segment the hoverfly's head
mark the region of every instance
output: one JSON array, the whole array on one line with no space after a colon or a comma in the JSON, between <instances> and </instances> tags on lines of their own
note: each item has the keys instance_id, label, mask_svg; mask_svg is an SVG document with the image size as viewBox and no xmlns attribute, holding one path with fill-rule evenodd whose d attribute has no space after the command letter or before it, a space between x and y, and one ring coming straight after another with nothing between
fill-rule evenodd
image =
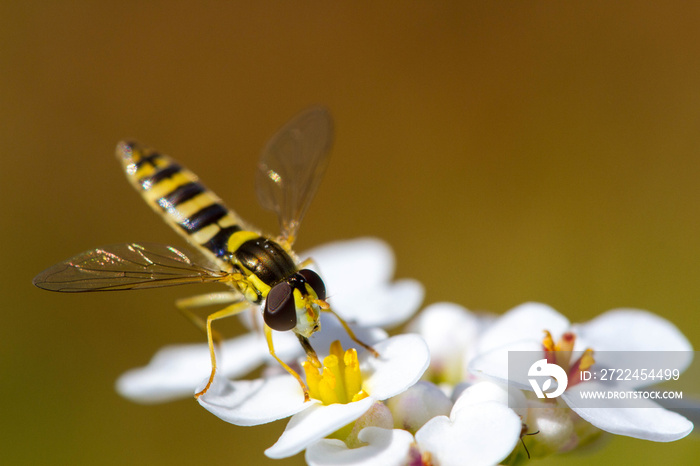
<instances>
[{"instance_id":1,"label":"hoverfly's head","mask_svg":"<svg viewBox=\"0 0 700 466\"><path fill-rule=\"evenodd\" d=\"M307 338L320 329L320 323L319 318L321 309L329 306L325 303L326 293L325 286L320 276L312 270L302 269L287 279L274 285L268 293L263 310L263 317L267 326L274 330L281 331L293 330L298 335Z\"/></svg>"}]
</instances>

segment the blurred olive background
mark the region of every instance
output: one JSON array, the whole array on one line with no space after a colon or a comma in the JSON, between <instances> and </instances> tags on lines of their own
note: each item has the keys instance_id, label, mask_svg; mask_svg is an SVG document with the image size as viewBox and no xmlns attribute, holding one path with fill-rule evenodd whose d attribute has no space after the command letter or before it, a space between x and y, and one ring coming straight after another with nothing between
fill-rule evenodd
<instances>
[{"instance_id":1,"label":"blurred olive background","mask_svg":"<svg viewBox=\"0 0 700 466\"><path fill-rule=\"evenodd\" d=\"M544 301L576 321L585 321L613 307L628 306L652 310L677 324L697 347L700 343L700 214L700 5L654 6L636 2L586 2L586 6L536 3L404 2L394 8L367 2L197 2L3 2L0 6L0 111L3 295L0 349L2 392L0 447L4 464L301 464L304 456L274 463L262 454L283 430L285 421L252 429L228 425L201 409L193 399L157 406L139 406L117 396L112 383L125 370L144 363L163 344L204 340L174 309L172 300L198 291L191 288L117 294L60 295L35 289L30 279L41 270L76 253L101 245L134 240L183 244L129 186L112 154L118 139L134 137L183 161L244 218L274 233L277 220L257 205L252 177L259 149L280 125L309 104L324 103L337 120L332 164L301 229L297 250L337 239L374 235L389 240L397 255L397 276L421 279L427 290L426 303L448 299L474 310L501 312L528 300ZM683 463L700 452L697 437L666 445L616 437L603 449L538 463Z\"/></svg>"}]
</instances>

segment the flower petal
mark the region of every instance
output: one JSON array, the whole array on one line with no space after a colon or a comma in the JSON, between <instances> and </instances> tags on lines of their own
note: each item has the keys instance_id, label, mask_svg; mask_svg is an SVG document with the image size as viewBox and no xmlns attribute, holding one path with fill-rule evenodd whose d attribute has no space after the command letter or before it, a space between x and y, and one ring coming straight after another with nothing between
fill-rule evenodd
<instances>
[{"instance_id":1,"label":"flower petal","mask_svg":"<svg viewBox=\"0 0 700 466\"><path fill-rule=\"evenodd\" d=\"M356 347L360 354L364 351L358 344L353 341L335 316L324 312L321 316L321 331L317 332L311 336L309 340L320 357L327 354L328 349L333 341L339 340L344 348ZM374 345L388 338L387 332L379 328L373 327L360 327L351 324L350 326L358 339L364 343ZM297 356L303 355L302 347L295 341L298 352ZM291 335L293 332L285 332Z\"/></svg>"},{"instance_id":2,"label":"flower petal","mask_svg":"<svg viewBox=\"0 0 700 466\"><path fill-rule=\"evenodd\" d=\"M505 385L487 381L480 381L466 388L456 401L451 411L450 418L454 419L459 411L463 409L469 409L474 405L486 402L498 402L506 406L513 407L522 407L522 409L515 409L516 413L524 420L527 416L527 401L522 391L517 389L510 389Z\"/></svg>"},{"instance_id":3,"label":"flower petal","mask_svg":"<svg viewBox=\"0 0 700 466\"><path fill-rule=\"evenodd\" d=\"M542 341L544 329L549 330L556 340L561 334L567 330L570 324L568 319L549 306L541 303L525 303L510 310L497 320L482 335L477 349L479 353L491 350L512 342L528 339Z\"/></svg>"},{"instance_id":4,"label":"flower petal","mask_svg":"<svg viewBox=\"0 0 700 466\"><path fill-rule=\"evenodd\" d=\"M387 400L386 404L391 411L394 421L393 426L407 430L414 433L429 420L438 415L448 415L452 408L452 403L445 393L432 383L424 381L419 381L402 393Z\"/></svg>"},{"instance_id":5,"label":"flower petal","mask_svg":"<svg viewBox=\"0 0 700 466\"><path fill-rule=\"evenodd\" d=\"M325 405L315 404L296 414L291 418L284 431L276 443L264 452L269 458L278 459L294 455L303 450L308 446L355 420L368 410L375 401L372 397L368 397L359 401L345 404L339 404Z\"/></svg>"},{"instance_id":6,"label":"flower petal","mask_svg":"<svg viewBox=\"0 0 700 466\"><path fill-rule=\"evenodd\" d=\"M393 430L376 427L367 427L360 432L359 438L368 445L352 449L349 449L345 443L339 440L331 439L323 439L308 447L305 458L307 463L311 466L361 465L366 466L400 466L405 464L414 438L409 432L397 429Z\"/></svg>"},{"instance_id":7,"label":"flower petal","mask_svg":"<svg viewBox=\"0 0 700 466\"><path fill-rule=\"evenodd\" d=\"M391 282L394 271L394 258L392 250L385 242L375 238L360 238L354 240L334 242L302 253L301 257L309 257L314 263L310 268L317 270L323 277L331 306L345 319L366 326L390 327L402 323L417 311L425 294L422 286L418 281L408 279Z\"/></svg>"},{"instance_id":8,"label":"flower petal","mask_svg":"<svg viewBox=\"0 0 700 466\"><path fill-rule=\"evenodd\" d=\"M267 423L293 415L313 405L313 401L305 403L300 385L294 378L287 374L263 379L231 381L217 374L209 390L197 399L200 405L221 419L233 424L243 426L249 426ZM196 390L203 390L206 380Z\"/></svg>"},{"instance_id":9,"label":"flower petal","mask_svg":"<svg viewBox=\"0 0 700 466\"><path fill-rule=\"evenodd\" d=\"M333 242L312 249L300 254L300 257L313 259L314 264L313 268L322 274L329 296L333 296L337 294L351 293L368 288L372 288L379 284L390 282L394 272L394 256L390 246L385 242L377 238L366 237L350 240Z\"/></svg>"},{"instance_id":10,"label":"flower petal","mask_svg":"<svg viewBox=\"0 0 700 466\"><path fill-rule=\"evenodd\" d=\"M528 367L538 359L542 357L537 355L542 351L541 343L534 340L525 340L511 343L506 346L478 355L472 359L469 365L469 371L476 376L482 376L499 383L520 388L529 389L530 385L528 379L526 371L513 371L509 372L508 368L509 352L522 352L522 357L518 360L523 362L522 367ZM525 358L531 358L531 360L525 360Z\"/></svg>"},{"instance_id":11,"label":"flower petal","mask_svg":"<svg viewBox=\"0 0 700 466\"><path fill-rule=\"evenodd\" d=\"M598 428L614 434L660 442L668 442L678 440L688 435L693 429L693 423L681 415L665 409L655 402L647 399L622 400L618 399L611 400L607 399L596 400L596 407L584 407L578 405L578 392L582 390L606 390L603 386L594 382L575 386L563 393L562 398L574 412L582 418Z\"/></svg>"},{"instance_id":12,"label":"flower petal","mask_svg":"<svg viewBox=\"0 0 700 466\"><path fill-rule=\"evenodd\" d=\"M362 388L372 397L378 400L383 400L398 394L417 382L428 367L430 359L429 351L426 343L420 336L413 334L401 334L378 343L373 348L381 355L377 358L365 352L361 366L362 373L367 375Z\"/></svg>"},{"instance_id":13,"label":"flower petal","mask_svg":"<svg viewBox=\"0 0 700 466\"><path fill-rule=\"evenodd\" d=\"M483 331L484 325L481 319L461 306L452 303L442 302L427 306L409 326L409 330L420 334L425 340L430 350L431 360L427 376L432 379L454 383L458 383L466 378L466 365L471 355L469 349L474 347L481 331Z\"/></svg>"},{"instance_id":14,"label":"flower petal","mask_svg":"<svg viewBox=\"0 0 700 466\"><path fill-rule=\"evenodd\" d=\"M362 446L364 441L360 440L360 433L367 427L378 427L390 430L394 428L394 422L392 414L388 407L382 401L376 401L367 411L354 422L350 434L344 438L345 444L350 448L356 448Z\"/></svg>"},{"instance_id":15,"label":"flower petal","mask_svg":"<svg viewBox=\"0 0 700 466\"><path fill-rule=\"evenodd\" d=\"M632 309L617 309L606 312L586 323L574 326L574 331L583 338L597 351L677 351L692 352L692 345L678 328L666 319L647 311Z\"/></svg>"},{"instance_id":16,"label":"flower petal","mask_svg":"<svg viewBox=\"0 0 700 466\"><path fill-rule=\"evenodd\" d=\"M424 294L423 286L417 281L410 279L403 279L371 288L350 293L341 293L330 295L329 302L334 310L344 318L365 326L376 326L390 328L405 322L418 310L423 300Z\"/></svg>"},{"instance_id":17,"label":"flower petal","mask_svg":"<svg viewBox=\"0 0 700 466\"><path fill-rule=\"evenodd\" d=\"M116 383L116 389L119 394L136 402L147 403L165 402L192 395L196 387L202 379L209 376L211 369L210 355L207 343L167 346L159 350L153 357L147 366L130 370L120 376ZM221 374L230 377L238 377L252 370L263 362L268 352L264 339L254 334L247 334L242 336L225 341L218 355Z\"/></svg>"},{"instance_id":18,"label":"flower petal","mask_svg":"<svg viewBox=\"0 0 700 466\"><path fill-rule=\"evenodd\" d=\"M520 417L513 411L501 403L493 402L484 402L459 411L453 422L447 416L438 416L429 421L417 432L415 437L421 449L430 453L441 466L462 465L495 465L508 456L516 445L520 437L521 427Z\"/></svg>"}]
</instances>

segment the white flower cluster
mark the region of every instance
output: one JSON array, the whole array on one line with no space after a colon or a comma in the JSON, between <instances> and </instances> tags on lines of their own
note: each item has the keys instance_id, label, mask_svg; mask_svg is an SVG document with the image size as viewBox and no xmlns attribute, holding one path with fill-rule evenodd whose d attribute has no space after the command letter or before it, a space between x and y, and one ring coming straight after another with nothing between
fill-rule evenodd
<instances>
[{"instance_id":1,"label":"white flower cluster","mask_svg":"<svg viewBox=\"0 0 700 466\"><path fill-rule=\"evenodd\" d=\"M361 239L322 246L301 256L313 258L323 276L332 308L352 324L357 337L377 350L379 358L355 345L335 319L322 317L322 330L309 339L323 361L322 370L303 362L304 353L291 332L275 333L275 347L279 357L305 373L312 399L306 403L298 381L272 363L260 379L242 380L251 369L272 362L257 323L249 322L250 333L224 342L217 351L220 368L209 390L197 400L206 409L227 422L244 426L257 425L292 416L278 441L264 452L271 458L288 457L304 451L309 465L382 465L427 464L444 465L516 463L526 455L541 456L570 450L595 440L603 431L656 441L674 441L687 435L694 426L684 417L647 400L644 409L612 407L593 409L578 405L571 393L589 382L573 386L557 400L538 400L528 391L509 387L507 351L532 350L551 356L565 350L582 355L574 367L587 368L593 361L589 347L599 351L682 351L692 355L692 347L679 330L664 319L644 311L618 310L607 312L587 324L575 325L546 305L533 303L521 305L500 317L474 314L455 304L439 303L427 307L408 326L410 333L389 337L385 330L406 322L418 309L423 299L422 285L412 280L393 281L394 260L390 247L377 239ZM168 347L158 352L147 366L126 372L116 384L121 395L139 402L160 402L194 394L205 386L210 368L207 344Z\"/></svg>"}]
</instances>

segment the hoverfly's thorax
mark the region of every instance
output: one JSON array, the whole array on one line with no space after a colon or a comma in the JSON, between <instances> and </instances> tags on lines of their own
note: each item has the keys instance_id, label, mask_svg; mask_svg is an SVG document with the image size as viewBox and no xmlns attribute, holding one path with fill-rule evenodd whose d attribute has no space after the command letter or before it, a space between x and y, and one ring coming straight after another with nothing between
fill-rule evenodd
<instances>
[{"instance_id":1,"label":"hoverfly's thorax","mask_svg":"<svg viewBox=\"0 0 700 466\"><path fill-rule=\"evenodd\" d=\"M295 273L297 269L294 261L286 251L277 243L256 233L243 231L234 234L228 242L233 263L243 269L249 279L262 293L262 297L266 296L270 288Z\"/></svg>"}]
</instances>

